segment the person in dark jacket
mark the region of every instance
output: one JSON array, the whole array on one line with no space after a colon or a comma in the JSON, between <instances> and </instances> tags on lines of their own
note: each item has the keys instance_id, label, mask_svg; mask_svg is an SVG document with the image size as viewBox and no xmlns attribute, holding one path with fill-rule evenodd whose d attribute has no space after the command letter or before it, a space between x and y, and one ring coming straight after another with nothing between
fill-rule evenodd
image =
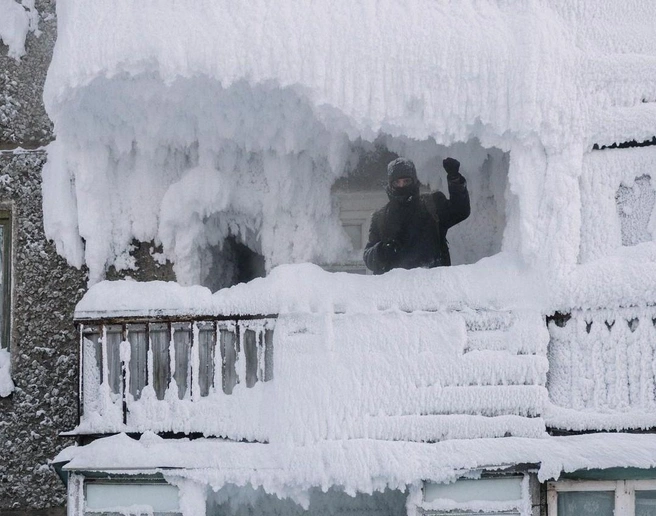
<instances>
[{"instance_id":1,"label":"person in dark jacket","mask_svg":"<svg viewBox=\"0 0 656 516\"><path fill-rule=\"evenodd\" d=\"M368 242L364 251L364 261L367 267L376 274L382 274L394 268L402 268L407 269L419 267L429 268L451 264L446 236L448 229L466 219L470 213L470 202L465 178L459 173L460 163L452 158L443 159L443 165L447 175L449 199L440 191L419 195L419 184L414 163L406 158L398 158L387 164L388 180L387 191L389 202L372 216Z\"/></svg>"}]
</instances>

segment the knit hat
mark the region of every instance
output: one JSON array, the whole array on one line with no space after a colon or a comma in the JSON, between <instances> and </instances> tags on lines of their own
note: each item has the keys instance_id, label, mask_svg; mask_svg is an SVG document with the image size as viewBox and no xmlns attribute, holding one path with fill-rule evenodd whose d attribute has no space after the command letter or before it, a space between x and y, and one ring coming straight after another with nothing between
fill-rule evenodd
<instances>
[{"instance_id":1,"label":"knit hat","mask_svg":"<svg viewBox=\"0 0 656 516\"><path fill-rule=\"evenodd\" d=\"M414 164L411 160L401 157L399 157L389 163L387 167L388 177L388 181L390 184L397 179L406 177L411 178L416 182L417 178L416 169Z\"/></svg>"}]
</instances>

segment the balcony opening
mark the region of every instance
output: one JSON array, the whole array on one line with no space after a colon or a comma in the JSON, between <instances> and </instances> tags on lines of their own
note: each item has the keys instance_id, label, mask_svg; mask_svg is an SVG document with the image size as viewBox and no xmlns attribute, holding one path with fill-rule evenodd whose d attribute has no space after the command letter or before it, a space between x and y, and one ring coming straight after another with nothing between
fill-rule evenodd
<instances>
[{"instance_id":1,"label":"balcony opening","mask_svg":"<svg viewBox=\"0 0 656 516\"><path fill-rule=\"evenodd\" d=\"M462 174L466 178L471 202L471 214L468 219L450 229L447 238L450 250L452 265L469 264L500 252L506 221L506 206L505 197L509 164L509 154L495 148L484 148L476 139L446 147L429 140L420 142L390 137L380 137L373 142L358 141L353 144L347 174L334 183L332 190L333 199L338 208L340 221L349 247L345 250L343 262L326 265L327 270L367 273L362 257L363 250L367 242L371 215L389 201L385 189L387 182L387 163L400 156L407 157L415 163L423 193L439 190L448 195L446 176L441 161L448 156L460 160Z\"/></svg>"},{"instance_id":2,"label":"balcony opening","mask_svg":"<svg viewBox=\"0 0 656 516\"><path fill-rule=\"evenodd\" d=\"M241 283L247 282L255 278L265 276L265 260L263 255L249 247L233 235L229 235L220 245L210 246L201 256L201 267L204 277L203 285L214 291Z\"/></svg>"}]
</instances>

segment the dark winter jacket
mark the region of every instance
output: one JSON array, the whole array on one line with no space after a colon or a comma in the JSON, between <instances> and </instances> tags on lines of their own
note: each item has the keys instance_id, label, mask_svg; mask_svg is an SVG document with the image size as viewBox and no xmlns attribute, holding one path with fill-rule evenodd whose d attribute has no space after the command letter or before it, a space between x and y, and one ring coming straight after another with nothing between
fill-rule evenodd
<instances>
[{"instance_id":1,"label":"dark winter jacket","mask_svg":"<svg viewBox=\"0 0 656 516\"><path fill-rule=\"evenodd\" d=\"M470 202L465 179L459 173L457 177L448 181L449 199L440 191L414 197L410 202L404 203L392 199L384 207L373 214L369 234L369 240L364 252L365 265L376 274L381 274L395 268L405 268L447 266L451 264L446 235L449 228L466 219L470 213ZM385 242L395 242L396 253L384 248Z\"/></svg>"}]
</instances>

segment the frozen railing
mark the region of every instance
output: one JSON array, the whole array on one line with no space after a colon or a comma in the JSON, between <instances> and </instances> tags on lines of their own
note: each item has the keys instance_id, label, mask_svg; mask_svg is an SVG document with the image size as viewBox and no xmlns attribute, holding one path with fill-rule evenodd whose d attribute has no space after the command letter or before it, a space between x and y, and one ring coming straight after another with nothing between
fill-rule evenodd
<instances>
[{"instance_id":1,"label":"frozen railing","mask_svg":"<svg viewBox=\"0 0 656 516\"><path fill-rule=\"evenodd\" d=\"M132 412L143 412L144 405L161 400L197 402L205 398L219 395L230 396L238 385L251 389L259 382L267 382L273 379L273 329L275 316L249 316L245 317L204 317L198 320L179 318L114 318L78 322L80 333L80 406L82 423L93 414L100 415L105 421L105 427L96 430L107 430L106 424L133 426Z\"/></svg>"},{"instance_id":2,"label":"frozen railing","mask_svg":"<svg viewBox=\"0 0 656 516\"><path fill-rule=\"evenodd\" d=\"M573 310L550 321L549 326L550 336L548 390L554 409L547 422L551 428L582 431L587 430L634 428L650 428L656 425L656 306L590 310Z\"/></svg>"}]
</instances>

